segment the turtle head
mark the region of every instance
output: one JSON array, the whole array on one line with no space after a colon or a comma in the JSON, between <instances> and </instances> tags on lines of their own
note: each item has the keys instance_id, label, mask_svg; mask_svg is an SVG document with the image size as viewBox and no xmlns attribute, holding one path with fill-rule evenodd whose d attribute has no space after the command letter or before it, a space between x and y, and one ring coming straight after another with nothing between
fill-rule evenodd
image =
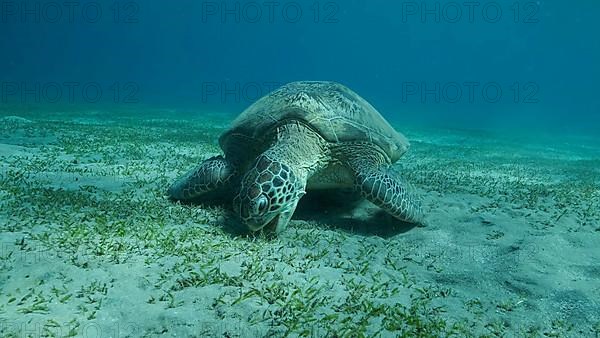
<instances>
[{"instance_id":1,"label":"turtle head","mask_svg":"<svg viewBox=\"0 0 600 338\"><path fill-rule=\"evenodd\" d=\"M285 229L295 210L299 199L305 194L304 186L288 165L261 154L250 168L242 180L239 193L234 199L234 210L251 231L256 231L263 229L279 233Z\"/></svg>"}]
</instances>

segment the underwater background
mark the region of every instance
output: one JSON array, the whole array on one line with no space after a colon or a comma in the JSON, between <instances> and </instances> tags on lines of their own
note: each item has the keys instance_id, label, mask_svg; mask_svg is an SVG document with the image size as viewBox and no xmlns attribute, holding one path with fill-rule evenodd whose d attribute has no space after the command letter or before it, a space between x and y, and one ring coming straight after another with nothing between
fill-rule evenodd
<instances>
[{"instance_id":1,"label":"underwater background","mask_svg":"<svg viewBox=\"0 0 600 338\"><path fill-rule=\"evenodd\" d=\"M0 337L596 337L600 337L600 61L600 5L592 1L479 1L202 1L100 1L0 0ZM217 140L235 117L253 102L285 83L302 80L334 81L344 84L371 103L412 145L392 168L421 203L427 226L415 226L395 220L376 206L344 191L306 194L286 230L274 236L248 232L231 210L231 203L187 204L168 199L167 187L204 160L222 153Z\"/></svg>"},{"instance_id":2,"label":"underwater background","mask_svg":"<svg viewBox=\"0 0 600 338\"><path fill-rule=\"evenodd\" d=\"M4 83L3 102L47 103L56 96L54 88L49 88L49 98L20 95L37 85L59 84L61 95L57 103L91 103L97 96L86 97L84 85L97 83L103 92L100 100L107 103L148 105L184 109L198 109L209 107L226 112L237 112L279 85L296 80L334 80L345 84L367 98L387 117L443 126L545 128L562 131L597 130L600 105L597 98L597 80L600 76L600 48L597 33L600 8L591 2L569 5L556 1L509 1L470 3L443 1L318 1L314 2L184 1L166 4L156 1L132 2L79 2L69 5L47 1L3 2L0 62L3 66L0 78ZM71 98L68 94L70 82L78 83Z\"/></svg>"}]
</instances>

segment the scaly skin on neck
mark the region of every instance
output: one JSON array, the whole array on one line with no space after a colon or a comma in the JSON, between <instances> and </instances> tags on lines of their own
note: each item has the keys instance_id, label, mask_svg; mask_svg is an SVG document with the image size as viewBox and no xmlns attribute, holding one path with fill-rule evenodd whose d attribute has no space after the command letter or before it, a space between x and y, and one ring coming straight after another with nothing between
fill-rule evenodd
<instances>
[{"instance_id":1,"label":"scaly skin on neck","mask_svg":"<svg viewBox=\"0 0 600 338\"><path fill-rule=\"evenodd\" d=\"M328 157L328 149L327 144L319 134L302 124L296 121L291 121L288 123L280 126L274 130L275 134L274 141L269 149L262 153L269 158L287 165L291 168L305 187L307 178L323 167Z\"/></svg>"}]
</instances>

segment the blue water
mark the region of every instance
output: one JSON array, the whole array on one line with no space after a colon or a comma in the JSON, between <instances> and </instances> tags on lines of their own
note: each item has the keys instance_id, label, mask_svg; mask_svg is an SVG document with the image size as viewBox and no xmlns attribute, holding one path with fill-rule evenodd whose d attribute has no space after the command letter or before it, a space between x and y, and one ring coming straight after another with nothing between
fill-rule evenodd
<instances>
[{"instance_id":1,"label":"blue water","mask_svg":"<svg viewBox=\"0 0 600 338\"><path fill-rule=\"evenodd\" d=\"M174 3L148 1L81 1L69 6L62 2L40 1L2 1L0 21L0 80L2 84L2 103L50 109L55 106L82 105L89 107L102 103L139 108L155 107L236 113L279 84L296 80L332 80L344 83L369 100L388 118L442 126L478 128L511 127L593 132L599 130L600 102L598 95L600 72L599 6L592 2L569 4L558 1L484 1L473 7L466 2L408 1L281 1L276 3L241 1L178 1Z\"/></svg>"},{"instance_id":2,"label":"blue water","mask_svg":"<svg viewBox=\"0 0 600 338\"><path fill-rule=\"evenodd\" d=\"M599 267L600 201L600 61L600 4L596 1L484 1L339 0L209 1L104 0L100 1L0 0L0 337L58 336L139 337L234 337L284 336L343 337L450 336L444 332L460 332L454 336L550 337L600 337ZM219 152L217 138L232 117L281 84L300 80L328 80L343 83L368 100L410 140L412 148L389 172L408 182L402 194L409 191L422 201L427 227L408 227L373 205L354 200L346 193L320 196L309 190L285 232L276 237L248 234L239 214L231 211L235 194L224 194L224 205L190 205L169 200L166 189L182 175ZM236 170L241 176L254 172L243 163ZM228 152L227 161L243 157ZM214 203L211 192L200 197Z\"/></svg>"}]
</instances>

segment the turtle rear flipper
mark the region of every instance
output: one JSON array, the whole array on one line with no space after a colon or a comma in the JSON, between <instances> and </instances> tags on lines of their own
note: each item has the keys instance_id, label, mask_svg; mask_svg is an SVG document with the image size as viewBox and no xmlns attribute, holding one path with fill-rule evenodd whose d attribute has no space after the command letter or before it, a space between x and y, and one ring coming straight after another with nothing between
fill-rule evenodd
<instances>
[{"instance_id":1,"label":"turtle rear flipper","mask_svg":"<svg viewBox=\"0 0 600 338\"><path fill-rule=\"evenodd\" d=\"M223 156L219 155L208 159L203 162L197 167L187 173L177 180L168 190L169 197L174 200L185 201L190 201L198 199L208 194L216 193L220 190L228 188L232 181L232 178L236 176L236 170Z\"/></svg>"}]
</instances>

